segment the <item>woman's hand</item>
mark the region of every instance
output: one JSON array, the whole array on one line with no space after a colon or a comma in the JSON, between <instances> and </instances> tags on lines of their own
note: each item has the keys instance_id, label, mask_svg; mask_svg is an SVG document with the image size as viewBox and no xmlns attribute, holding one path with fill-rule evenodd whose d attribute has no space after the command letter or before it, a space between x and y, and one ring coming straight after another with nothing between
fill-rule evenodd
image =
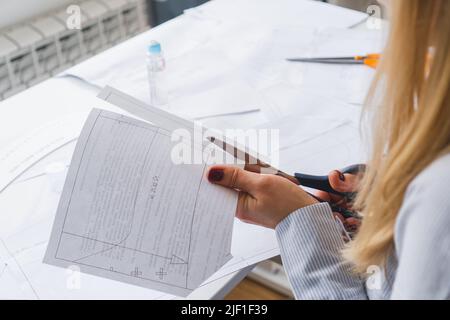
<instances>
[{"instance_id":1,"label":"woman's hand","mask_svg":"<svg viewBox=\"0 0 450 320\"><path fill-rule=\"evenodd\" d=\"M338 170L334 170L328 174L330 184L333 189L340 192L356 192L357 188L360 178L360 176L352 174L343 174ZM347 209L352 210L352 199L348 199L344 197L332 194L322 191L316 191L315 194L317 197L326 201ZM339 218L342 222L347 231L352 232L356 231L359 226L361 222L360 219L352 217L350 218L344 218L340 213L334 212L335 217Z\"/></svg>"},{"instance_id":2,"label":"woman's hand","mask_svg":"<svg viewBox=\"0 0 450 320\"><path fill-rule=\"evenodd\" d=\"M304 191L304 190L292 182L279 176L260 174L244 170L236 167L230 166L217 165L210 168L208 174L208 180L212 183L237 190L239 194L236 212L236 217L245 222L259 225L270 228L274 228L286 217L292 212L300 208L317 203L319 202Z\"/></svg>"}]
</instances>

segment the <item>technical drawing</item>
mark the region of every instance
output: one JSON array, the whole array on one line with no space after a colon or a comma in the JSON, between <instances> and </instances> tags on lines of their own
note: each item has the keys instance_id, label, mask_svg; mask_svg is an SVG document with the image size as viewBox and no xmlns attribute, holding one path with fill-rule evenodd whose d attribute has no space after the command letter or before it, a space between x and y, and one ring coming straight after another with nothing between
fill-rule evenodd
<instances>
[{"instance_id":1,"label":"technical drawing","mask_svg":"<svg viewBox=\"0 0 450 320\"><path fill-rule=\"evenodd\" d=\"M78 265L81 271L179 295L187 295L221 267L231 258L230 251L235 206L236 194L205 182L206 163L174 165L171 156L173 147L170 132L162 128L115 113L94 109L87 121L78 141L60 201L51 237L44 262L64 267Z\"/></svg>"}]
</instances>

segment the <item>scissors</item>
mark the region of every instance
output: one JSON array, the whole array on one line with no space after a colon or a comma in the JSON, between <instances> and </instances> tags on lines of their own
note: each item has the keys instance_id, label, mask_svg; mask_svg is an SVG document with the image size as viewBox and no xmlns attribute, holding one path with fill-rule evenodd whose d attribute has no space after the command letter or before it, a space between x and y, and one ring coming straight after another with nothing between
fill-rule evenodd
<instances>
[{"instance_id":1,"label":"scissors","mask_svg":"<svg viewBox=\"0 0 450 320\"><path fill-rule=\"evenodd\" d=\"M368 55L359 56L337 57L329 57L307 58L288 58L287 61L296 62L302 62L332 64L361 64L366 65L374 69L377 67L381 56L380 54L366 54Z\"/></svg>"},{"instance_id":2,"label":"scissors","mask_svg":"<svg viewBox=\"0 0 450 320\"><path fill-rule=\"evenodd\" d=\"M333 189L329 182L328 176L312 175L300 173L288 174L254 157L248 153L241 150L221 140L214 137L208 137L207 139L222 149L236 158L244 161L246 170L253 172L260 173L265 171L285 178L298 185L312 188L318 190L345 197L348 202L352 200L356 197L356 192L340 192ZM356 164L347 167L341 170L342 173L353 174L363 173L366 168L364 164ZM355 216L354 212L345 208L343 208L333 203L329 203L333 211L340 213L346 218ZM312 194L309 194L322 203L325 201Z\"/></svg>"}]
</instances>

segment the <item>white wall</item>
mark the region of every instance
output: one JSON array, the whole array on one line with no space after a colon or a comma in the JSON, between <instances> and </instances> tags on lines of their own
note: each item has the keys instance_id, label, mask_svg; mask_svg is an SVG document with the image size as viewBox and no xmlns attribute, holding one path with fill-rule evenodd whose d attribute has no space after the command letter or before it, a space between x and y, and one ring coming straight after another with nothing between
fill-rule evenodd
<instances>
[{"instance_id":1,"label":"white wall","mask_svg":"<svg viewBox=\"0 0 450 320\"><path fill-rule=\"evenodd\" d=\"M0 0L0 28L15 24L26 20L37 15L39 15L57 8L59 8L70 3L76 3L76 0Z\"/></svg>"}]
</instances>

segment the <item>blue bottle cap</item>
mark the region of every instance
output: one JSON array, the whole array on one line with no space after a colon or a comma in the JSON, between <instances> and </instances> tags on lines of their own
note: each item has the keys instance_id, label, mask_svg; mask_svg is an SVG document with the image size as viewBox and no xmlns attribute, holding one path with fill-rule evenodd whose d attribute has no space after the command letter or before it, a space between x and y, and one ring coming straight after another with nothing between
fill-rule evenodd
<instances>
[{"instance_id":1,"label":"blue bottle cap","mask_svg":"<svg viewBox=\"0 0 450 320\"><path fill-rule=\"evenodd\" d=\"M161 52L161 46L159 42L155 41L151 41L150 45L148 47L148 53L153 54L160 54Z\"/></svg>"}]
</instances>

